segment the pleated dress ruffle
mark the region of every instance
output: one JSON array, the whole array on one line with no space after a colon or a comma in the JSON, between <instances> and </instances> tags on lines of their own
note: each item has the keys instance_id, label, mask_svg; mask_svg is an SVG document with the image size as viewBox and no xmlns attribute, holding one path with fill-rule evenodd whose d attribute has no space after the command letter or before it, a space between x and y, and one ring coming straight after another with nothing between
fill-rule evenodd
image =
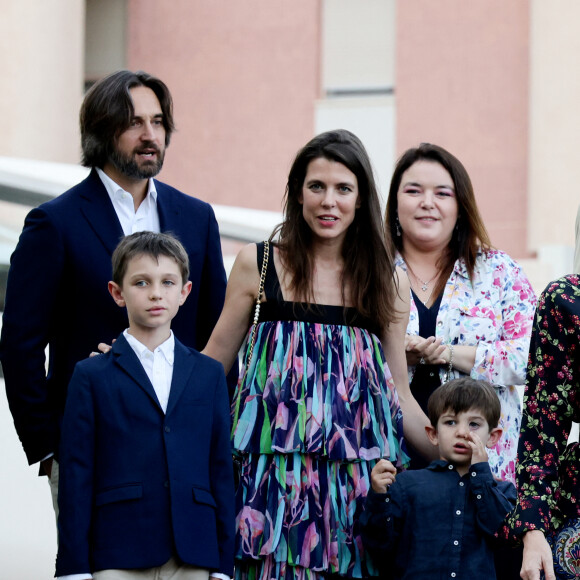
<instances>
[{"instance_id":1,"label":"pleated dress ruffle","mask_svg":"<svg viewBox=\"0 0 580 580\"><path fill-rule=\"evenodd\" d=\"M403 469L408 460L402 445L402 416L393 382L378 338L369 330L352 323L354 310L331 306L317 306L314 312L304 305L278 302L265 302L257 326L254 352L248 372L241 378L233 402L233 447L243 460L242 477L237 493L236 579L317 579L323 574L338 574L357 579L378 574L363 548L355 523L370 485L370 471L382 456ZM333 320L332 325L316 320Z\"/></svg>"}]
</instances>

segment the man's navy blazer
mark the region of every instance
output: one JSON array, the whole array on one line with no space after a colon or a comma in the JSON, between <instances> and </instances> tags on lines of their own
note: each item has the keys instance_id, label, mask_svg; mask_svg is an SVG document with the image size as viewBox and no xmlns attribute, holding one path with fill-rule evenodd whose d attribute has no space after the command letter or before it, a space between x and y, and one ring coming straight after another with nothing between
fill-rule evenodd
<instances>
[{"instance_id":1,"label":"man's navy blazer","mask_svg":"<svg viewBox=\"0 0 580 580\"><path fill-rule=\"evenodd\" d=\"M126 312L115 304L108 292L107 283L112 278L111 256L123 233L109 196L94 168L86 179L60 196L32 210L26 218L24 228L12 257L8 278L0 351L8 399L18 434L31 465L58 450L59 433L67 386L76 363L85 358L102 342L110 343L128 324ZM174 320L172 327L177 338L186 345L201 350L207 341L223 307L226 284L218 227L211 206L156 180L157 201L161 230L175 234L185 247L189 256L192 286L191 293ZM49 344L48 375L45 371L45 346Z\"/></svg>"},{"instance_id":2,"label":"man's navy blazer","mask_svg":"<svg viewBox=\"0 0 580 580\"><path fill-rule=\"evenodd\" d=\"M229 436L230 426L228 394L222 365L176 341L172 381L166 413L161 408L152 385L134 351L121 333L109 353L81 361L76 367L70 385L62 428L59 495L59 547L56 576L106 569L134 569L160 566L175 555L184 563L232 575L234 542L234 489Z\"/></svg>"}]
</instances>

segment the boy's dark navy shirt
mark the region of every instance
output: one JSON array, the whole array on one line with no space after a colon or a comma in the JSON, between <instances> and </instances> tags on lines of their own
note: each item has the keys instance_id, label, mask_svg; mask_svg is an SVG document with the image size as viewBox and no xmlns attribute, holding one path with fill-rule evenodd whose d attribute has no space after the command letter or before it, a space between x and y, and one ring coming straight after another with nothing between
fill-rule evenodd
<instances>
[{"instance_id":1,"label":"boy's dark navy shirt","mask_svg":"<svg viewBox=\"0 0 580 580\"><path fill-rule=\"evenodd\" d=\"M389 571L395 580L425 578L434 579L470 579L487 580L496 578L490 541L508 513L515 507L516 493L514 485L508 482L498 482L493 479L488 463L483 462L470 466L468 473L461 478L454 466L443 460L433 461L426 469L400 473L385 495L370 491L359 523L364 545L380 568Z\"/></svg>"}]
</instances>

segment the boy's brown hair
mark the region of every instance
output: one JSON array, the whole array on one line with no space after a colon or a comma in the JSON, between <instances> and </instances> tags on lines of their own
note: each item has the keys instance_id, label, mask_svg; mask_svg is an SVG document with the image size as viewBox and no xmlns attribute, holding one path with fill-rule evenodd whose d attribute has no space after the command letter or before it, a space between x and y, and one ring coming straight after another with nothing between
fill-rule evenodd
<instances>
[{"instance_id":1,"label":"boy's brown hair","mask_svg":"<svg viewBox=\"0 0 580 580\"><path fill-rule=\"evenodd\" d=\"M189 276L189 261L187 253L184 247L174 236L167 233L157 233L149 231L140 231L124 237L119 243L112 256L112 269L113 281L121 287L129 261L138 256L147 255L158 260L159 256L165 256L174 260L179 268L183 284L187 283Z\"/></svg>"},{"instance_id":2,"label":"boy's brown hair","mask_svg":"<svg viewBox=\"0 0 580 580\"><path fill-rule=\"evenodd\" d=\"M501 404L493 386L485 381L472 379L468 377L464 377L452 380L440 386L433 392L428 401L428 416L432 426L436 428L439 418L446 412L451 410L456 414L473 409L479 410L485 418L490 430L498 426L501 413Z\"/></svg>"}]
</instances>

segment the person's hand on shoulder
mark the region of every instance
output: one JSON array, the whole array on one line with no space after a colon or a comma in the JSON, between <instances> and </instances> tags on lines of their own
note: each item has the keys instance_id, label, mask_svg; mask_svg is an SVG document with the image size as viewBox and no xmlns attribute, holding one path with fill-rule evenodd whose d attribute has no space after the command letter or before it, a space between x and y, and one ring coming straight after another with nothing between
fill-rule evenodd
<instances>
[{"instance_id":1,"label":"person's hand on shoulder","mask_svg":"<svg viewBox=\"0 0 580 580\"><path fill-rule=\"evenodd\" d=\"M94 351L90 353L89 357L93 357L98 355L101 354L105 354L109 352L111 350L112 346L116 340L117 339L113 339L111 345L110 345L106 343L99 343L98 346L98 351Z\"/></svg>"}]
</instances>

